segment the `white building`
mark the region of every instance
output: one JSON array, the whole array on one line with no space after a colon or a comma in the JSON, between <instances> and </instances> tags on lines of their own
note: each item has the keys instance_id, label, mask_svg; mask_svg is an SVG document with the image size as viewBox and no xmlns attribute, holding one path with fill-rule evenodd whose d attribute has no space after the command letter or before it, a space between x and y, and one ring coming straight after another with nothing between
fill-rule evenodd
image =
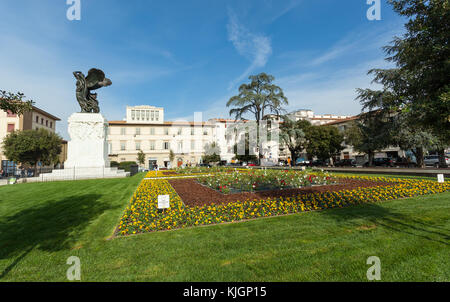
<instances>
[{"instance_id":1,"label":"white building","mask_svg":"<svg viewBox=\"0 0 450 302\"><path fill-rule=\"evenodd\" d=\"M338 121L346 120L346 119L351 118L351 116L335 115L329 114L319 115L315 115L313 111L308 109L302 109L295 111L288 114L287 115L289 118L295 121L302 120L306 120L310 121L312 125L322 125Z\"/></svg>"},{"instance_id":2,"label":"white building","mask_svg":"<svg viewBox=\"0 0 450 302\"><path fill-rule=\"evenodd\" d=\"M195 114L194 121L164 121L164 109L151 106L128 106L126 110L126 118L122 121L110 121L107 140L109 145L109 160L118 162L131 161L135 162L140 151L145 154L145 167L151 168L156 164L160 167L171 167L185 165L196 165L202 162L202 156L208 153L215 153L220 155L222 161L231 162L235 156L233 147L238 144L238 148L245 144L242 139L245 132L250 130L254 122L219 119L211 119L206 122L202 121L201 114ZM261 152L265 160L275 163L278 161L278 137L274 135L275 140L263 142ZM258 147L254 144L251 149L256 154ZM172 161L170 156L171 150L174 156ZM217 146L212 150L213 142Z\"/></svg>"}]
</instances>

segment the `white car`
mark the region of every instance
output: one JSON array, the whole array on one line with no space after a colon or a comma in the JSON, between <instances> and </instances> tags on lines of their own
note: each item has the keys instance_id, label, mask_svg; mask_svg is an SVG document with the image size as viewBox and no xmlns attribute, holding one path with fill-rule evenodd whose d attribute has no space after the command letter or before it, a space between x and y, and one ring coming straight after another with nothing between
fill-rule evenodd
<instances>
[{"instance_id":1,"label":"white car","mask_svg":"<svg viewBox=\"0 0 450 302\"><path fill-rule=\"evenodd\" d=\"M424 157L424 163L426 166L430 166L439 167L439 156L437 155L430 155ZM445 159L446 164L449 165L450 165L450 157L446 156Z\"/></svg>"}]
</instances>

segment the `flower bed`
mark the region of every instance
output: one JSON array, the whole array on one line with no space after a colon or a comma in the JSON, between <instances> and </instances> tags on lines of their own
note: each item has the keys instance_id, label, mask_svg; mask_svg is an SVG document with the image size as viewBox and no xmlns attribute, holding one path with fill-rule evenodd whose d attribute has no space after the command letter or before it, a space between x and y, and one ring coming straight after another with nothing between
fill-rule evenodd
<instances>
[{"instance_id":1,"label":"flower bed","mask_svg":"<svg viewBox=\"0 0 450 302\"><path fill-rule=\"evenodd\" d=\"M257 200L247 200L218 205L213 204L209 205L189 207L185 206L176 192L168 181L161 179L143 180L135 193L120 222L117 231L118 235L126 235L196 226L238 221L262 217L266 217L339 207L372 202L376 202L422 195L440 193L450 190L450 182L440 184L434 181L420 180L398 179L374 177L363 177L349 176L350 179L358 179L391 183L385 186L379 186L332 192L321 192L299 195L295 197L281 198L272 198ZM157 203L158 195L170 195L171 207L163 211L157 210Z\"/></svg>"},{"instance_id":2,"label":"flower bed","mask_svg":"<svg viewBox=\"0 0 450 302\"><path fill-rule=\"evenodd\" d=\"M332 179L328 173L318 171L312 174L300 171L278 170L248 170L246 171L235 171L228 173L218 173L213 176L206 176L197 178L199 182L211 188L219 191L225 194L243 192L249 192L267 190L295 188L299 188L314 185L327 185L333 183Z\"/></svg>"}]
</instances>

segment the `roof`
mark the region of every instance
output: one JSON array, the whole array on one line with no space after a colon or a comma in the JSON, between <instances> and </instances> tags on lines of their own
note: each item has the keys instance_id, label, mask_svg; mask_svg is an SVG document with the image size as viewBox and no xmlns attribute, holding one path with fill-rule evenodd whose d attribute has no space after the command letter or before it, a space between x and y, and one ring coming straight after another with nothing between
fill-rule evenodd
<instances>
[{"instance_id":1,"label":"roof","mask_svg":"<svg viewBox=\"0 0 450 302\"><path fill-rule=\"evenodd\" d=\"M181 126L187 126L185 125L194 126L200 126L198 125L207 126L213 126L213 124L205 122L181 122L183 121L177 122L167 121L163 123L129 123L125 121L109 121L109 125L113 125L134 126L162 126L174 126L172 125Z\"/></svg>"},{"instance_id":2,"label":"roof","mask_svg":"<svg viewBox=\"0 0 450 302\"><path fill-rule=\"evenodd\" d=\"M333 125L343 123L350 121L355 120L359 118L359 114L358 116L355 116L344 119L342 119L328 123L324 124L325 125Z\"/></svg>"},{"instance_id":3,"label":"roof","mask_svg":"<svg viewBox=\"0 0 450 302\"><path fill-rule=\"evenodd\" d=\"M56 121L61 121L61 119L41 109L34 106L32 106L33 111L37 112L52 119Z\"/></svg>"}]
</instances>

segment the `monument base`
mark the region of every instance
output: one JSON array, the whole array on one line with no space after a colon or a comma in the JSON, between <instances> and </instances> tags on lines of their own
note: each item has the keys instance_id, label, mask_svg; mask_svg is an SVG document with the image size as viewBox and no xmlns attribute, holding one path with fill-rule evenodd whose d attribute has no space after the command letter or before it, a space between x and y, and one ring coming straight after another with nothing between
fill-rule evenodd
<instances>
[{"instance_id":1,"label":"monument base","mask_svg":"<svg viewBox=\"0 0 450 302\"><path fill-rule=\"evenodd\" d=\"M92 168L82 167L84 168L67 168L59 170L53 170L52 173L43 174L37 178L42 178L42 181L74 180L88 179L109 178L122 178L130 176L130 172L126 172L122 170L118 170L117 168L102 167Z\"/></svg>"},{"instance_id":2,"label":"monument base","mask_svg":"<svg viewBox=\"0 0 450 302\"><path fill-rule=\"evenodd\" d=\"M81 179L104 178L113 178L129 176L130 172L125 172L116 168L110 168L110 162L108 158L108 145L106 139L107 135L108 123L106 119L99 113L73 113L68 120L68 130L71 140L68 144L68 157L63 170L55 170L51 173L42 175L42 180L64 180Z\"/></svg>"}]
</instances>

